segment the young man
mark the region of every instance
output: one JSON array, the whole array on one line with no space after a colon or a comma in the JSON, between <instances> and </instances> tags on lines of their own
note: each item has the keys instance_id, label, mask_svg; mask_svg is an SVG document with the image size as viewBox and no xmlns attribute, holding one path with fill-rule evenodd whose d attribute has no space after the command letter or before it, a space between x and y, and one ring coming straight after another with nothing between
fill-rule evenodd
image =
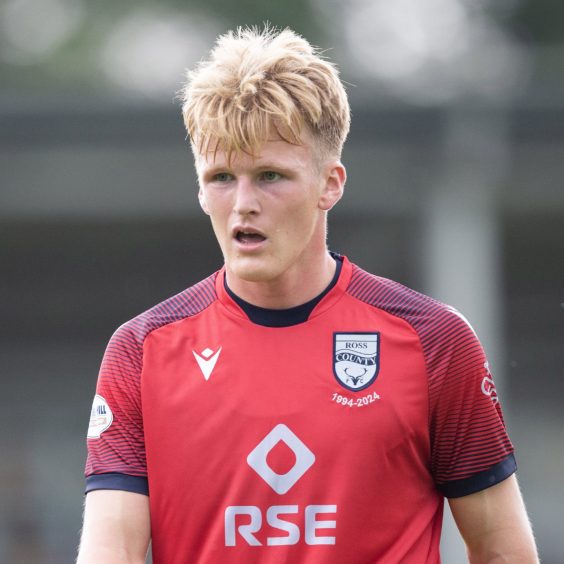
<instances>
[{"instance_id":1,"label":"young man","mask_svg":"<svg viewBox=\"0 0 564 564\"><path fill-rule=\"evenodd\" d=\"M292 31L259 33L247 30L221 36L209 60L188 76L183 111L199 178L201 208L209 215L226 263L219 272L120 327L110 341L101 369L89 430L86 509L79 564L144 562L150 538L155 563L438 563L443 500L446 495L468 548L470 562L537 562L532 534L514 475L515 463L482 348L471 328L455 310L391 281L367 273L326 248L327 213L341 198L347 173L339 158L349 127L349 105L335 67Z\"/></svg>"}]
</instances>

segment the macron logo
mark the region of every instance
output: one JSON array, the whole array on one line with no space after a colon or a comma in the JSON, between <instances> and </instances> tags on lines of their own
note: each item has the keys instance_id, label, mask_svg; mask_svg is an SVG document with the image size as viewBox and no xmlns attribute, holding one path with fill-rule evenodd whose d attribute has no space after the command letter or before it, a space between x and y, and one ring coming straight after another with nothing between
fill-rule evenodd
<instances>
[{"instance_id":1,"label":"macron logo","mask_svg":"<svg viewBox=\"0 0 564 564\"><path fill-rule=\"evenodd\" d=\"M198 354L196 351L192 351L197 362L206 381L208 381L213 370L219 357L222 347L218 347L220 348L215 352L208 348L205 349Z\"/></svg>"}]
</instances>

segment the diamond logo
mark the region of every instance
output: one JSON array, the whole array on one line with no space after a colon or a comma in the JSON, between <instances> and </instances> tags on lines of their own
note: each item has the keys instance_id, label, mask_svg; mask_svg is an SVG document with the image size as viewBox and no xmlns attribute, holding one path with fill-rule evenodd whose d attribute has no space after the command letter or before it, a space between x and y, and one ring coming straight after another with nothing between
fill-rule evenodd
<instances>
[{"instance_id":1,"label":"diamond logo","mask_svg":"<svg viewBox=\"0 0 564 564\"><path fill-rule=\"evenodd\" d=\"M282 495L289 491L295 484L307 471L312 466L315 461L315 456L303 442L284 424L279 424L259 443L247 457L247 461L250 467L278 494ZM296 460L294 465L286 474L278 474L267 464L267 456L279 442L283 442L294 453Z\"/></svg>"}]
</instances>

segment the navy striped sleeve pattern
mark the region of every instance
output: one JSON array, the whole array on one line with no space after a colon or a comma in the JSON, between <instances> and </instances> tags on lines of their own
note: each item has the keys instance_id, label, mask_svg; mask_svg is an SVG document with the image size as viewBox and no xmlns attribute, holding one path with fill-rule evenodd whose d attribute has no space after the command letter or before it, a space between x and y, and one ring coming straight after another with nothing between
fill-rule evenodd
<instances>
[{"instance_id":1,"label":"navy striped sleeve pattern","mask_svg":"<svg viewBox=\"0 0 564 564\"><path fill-rule=\"evenodd\" d=\"M417 334L423 351L428 378L429 428L431 447L430 468L438 488L448 496L454 492L455 496L466 495L497 483L515 471L515 464L504 463L514 450L506 431L499 402L485 355L476 335L466 320L455 309L397 283L368 273L355 266L348 291L351 296L400 318L410 324ZM495 476L491 482L492 471Z\"/></svg>"},{"instance_id":2,"label":"navy striped sleeve pattern","mask_svg":"<svg viewBox=\"0 0 564 564\"><path fill-rule=\"evenodd\" d=\"M96 392L99 401L105 402L105 409L110 410L111 424L96 437L87 439L88 453L85 472L85 476L115 474L142 477L147 476L140 385L140 380L143 364L143 343L148 334L161 327L194 315L202 311L216 300L215 283L216 273L194 286L156 306L123 325L113 335L108 345L101 365Z\"/></svg>"}]
</instances>

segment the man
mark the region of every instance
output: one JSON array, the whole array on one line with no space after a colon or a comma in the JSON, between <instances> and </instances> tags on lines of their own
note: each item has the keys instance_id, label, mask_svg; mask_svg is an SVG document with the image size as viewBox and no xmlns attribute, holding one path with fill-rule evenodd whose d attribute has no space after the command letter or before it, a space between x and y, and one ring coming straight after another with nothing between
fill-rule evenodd
<instances>
[{"instance_id":1,"label":"man","mask_svg":"<svg viewBox=\"0 0 564 564\"><path fill-rule=\"evenodd\" d=\"M455 310L391 281L367 273L326 249L327 213L341 198L347 174L339 156L349 128L349 105L336 69L295 33L245 30L221 36L209 59L190 74L182 110L195 157L201 208L209 215L226 263L219 272L120 327L110 341L101 369L89 430L86 507L79 564L144 562L150 538L155 563L438 563L443 497L447 497L473 562L537 562L534 541L515 478L515 463L483 351L472 329Z\"/></svg>"}]
</instances>

